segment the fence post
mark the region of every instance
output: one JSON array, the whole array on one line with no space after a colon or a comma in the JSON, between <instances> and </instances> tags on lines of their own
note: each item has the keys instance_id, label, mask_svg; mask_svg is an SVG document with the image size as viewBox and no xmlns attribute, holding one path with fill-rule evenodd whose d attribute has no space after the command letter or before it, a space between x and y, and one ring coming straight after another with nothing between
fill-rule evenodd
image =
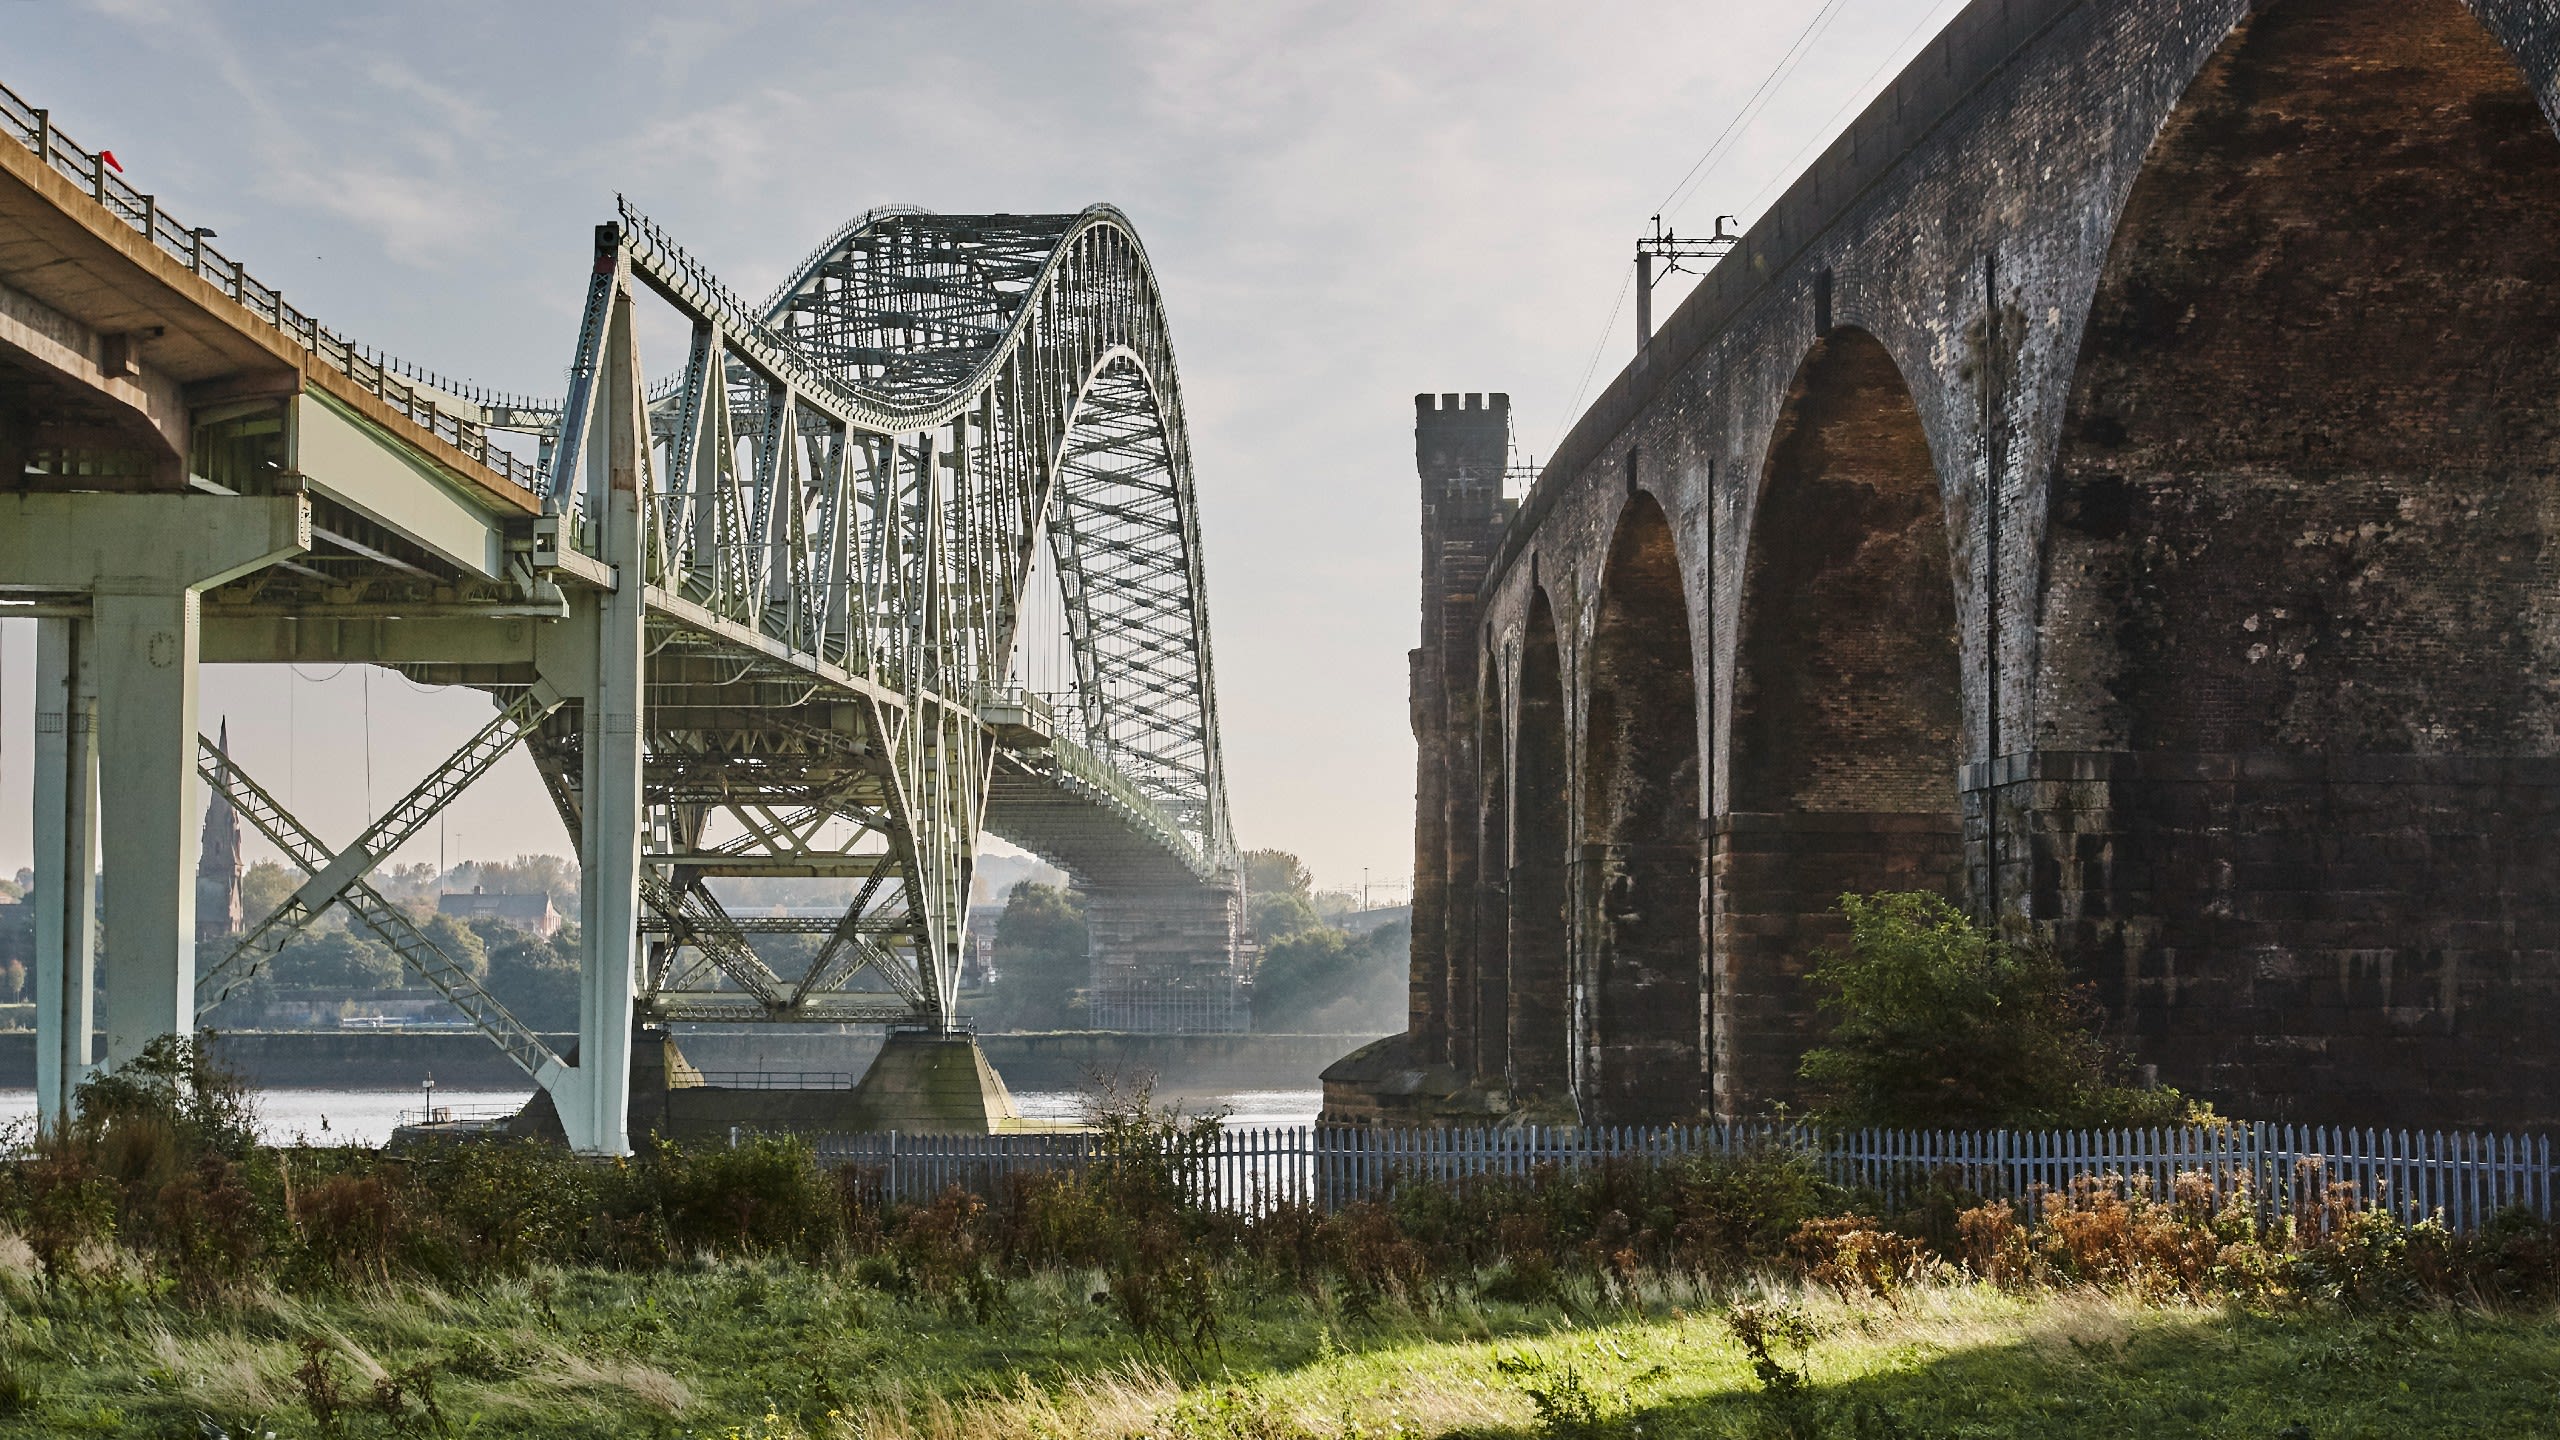
<instances>
[{"instance_id":1,"label":"fence post","mask_svg":"<svg viewBox=\"0 0 2560 1440\"><path fill-rule=\"evenodd\" d=\"M2257 1144L2253 1163L2264 1182L2261 1187L2266 1224L2272 1228L2286 1211L2290 1202L2290 1167L2287 1161L2289 1150L2299 1148L2288 1143L2296 1139L2293 1126L2274 1127L2258 1121L2252 1127Z\"/></svg>"}]
</instances>

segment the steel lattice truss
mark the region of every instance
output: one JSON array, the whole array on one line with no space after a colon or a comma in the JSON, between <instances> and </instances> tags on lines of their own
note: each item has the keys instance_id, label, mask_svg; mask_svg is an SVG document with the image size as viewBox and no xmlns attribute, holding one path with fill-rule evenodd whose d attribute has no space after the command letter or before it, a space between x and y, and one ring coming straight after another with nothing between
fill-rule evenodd
<instances>
[{"instance_id":1,"label":"steel lattice truss","mask_svg":"<svg viewBox=\"0 0 2560 1440\"><path fill-rule=\"evenodd\" d=\"M1231 885L1236 862L1225 802L1190 455L1164 308L1142 247L1124 217L1106 206L1070 216L946 216L905 209L871 211L829 237L762 306L751 309L628 204L601 240L568 398L558 407L491 408L490 421L543 434L549 495L567 547L595 554L586 517L601 504L607 318L623 276L648 286L692 325L691 344L674 379L647 388L648 704L645 792L655 819L642 895L653 917L643 1009L663 1019L946 1020L954 1003L968 873L993 784L1028 785L1088 812L1172 877ZM775 974L702 882L722 874L845 876L859 893L799 976ZM1008 675L1035 558L1045 545L1059 579L1077 681L1060 714ZM531 748L573 832L580 814L577 726L552 722Z\"/></svg>"}]
</instances>

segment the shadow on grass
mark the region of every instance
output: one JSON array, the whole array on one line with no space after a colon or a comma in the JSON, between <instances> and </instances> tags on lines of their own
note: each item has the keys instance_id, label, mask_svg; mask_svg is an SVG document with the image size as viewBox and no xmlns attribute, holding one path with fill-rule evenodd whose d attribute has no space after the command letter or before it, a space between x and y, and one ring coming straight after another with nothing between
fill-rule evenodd
<instances>
[{"instance_id":1,"label":"shadow on grass","mask_svg":"<svg viewBox=\"0 0 2560 1440\"><path fill-rule=\"evenodd\" d=\"M1810 1368L1797 1356L1789 1368L1803 1384L1686 1395L1620 1395L1585 1422L1567 1416L1523 1427L1468 1432L1476 1440L1613 1440L1619 1437L1786 1437L1790 1440L1919 1440L1923 1437L2174 1436L2262 1437L2266 1440L2360 1440L2364 1437L2500 1436L2560 1433L2560 1325L2551 1316L2424 1315L2376 1318L2318 1312L2154 1311L2116 1328L2029 1319L2011 1336L1951 1349L1882 1340L1861 1345L1854 1329L1817 1344ZM1676 1390L1677 1374L1652 1388Z\"/></svg>"}]
</instances>

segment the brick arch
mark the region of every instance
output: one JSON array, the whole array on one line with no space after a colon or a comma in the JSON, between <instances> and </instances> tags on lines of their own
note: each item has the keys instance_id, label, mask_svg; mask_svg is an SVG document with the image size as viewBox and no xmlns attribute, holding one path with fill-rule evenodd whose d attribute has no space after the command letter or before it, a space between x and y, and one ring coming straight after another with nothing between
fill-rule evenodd
<instances>
[{"instance_id":1,"label":"brick arch","mask_svg":"<svg viewBox=\"0 0 2560 1440\"><path fill-rule=\"evenodd\" d=\"M2038 760L2013 800L2067 814L2073 834L2018 837L2033 857L2028 905L2098 980L2141 1051L2175 1081L2249 1114L2391 1122L2560 1116L2547 1026L2560 1021L2549 814L2560 795L2560 250L2560 142L2509 55L2457 0L2278 0L2230 35L2154 139L2097 283L2061 433L2043 565Z\"/></svg>"},{"instance_id":2,"label":"brick arch","mask_svg":"<svg viewBox=\"0 0 2560 1440\"><path fill-rule=\"evenodd\" d=\"M1801 978L1814 952L1842 936L1836 900L1846 891L1957 887L1962 865L1957 773L1961 719L1955 595L1941 487L1913 396L1883 344L1864 330L1840 329L1819 343L1800 367L1782 411L1763 474L1745 565L1732 712L1727 811L1715 823L1716 1103L1725 1113L1746 1113L1795 1094L1795 1070L1814 1018Z\"/></svg>"},{"instance_id":3,"label":"brick arch","mask_svg":"<svg viewBox=\"0 0 2560 1440\"><path fill-rule=\"evenodd\" d=\"M1587 896L1591 1073L1584 1088L1585 1114L1603 1123L1658 1123L1695 1115L1702 1107L1699 747L1694 662L1681 566L1669 521L1651 493L1636 492L1621 512L1598 594L1587 679L1580 887Z\"/></svg>"},{"instance_id":4,"label":"brick arch","mask_svg":"<svg viewBox=\"0 0 2560 1440\"><path fill-rule=\"evenodd\" d=\"M1476 994L1467 1012L1475 1018L1470 1030L1471 1053L1461 1057L1466 1073L1497 1085L1504 1082L1508 1068L1510 991L1509 756L1504 740L1507 714L1505 677L1499 654L1489 646L1480 662L1477 761L1479 769L1476 851L1480 878L1473 895Z\"/></svg>"},{"instance_id":5,"label":"brick arch","mask_svg":"<svg viewBox=\"0 0 2560 1440\"><path fill-rule=\"evenodd\" d=\"M1524 628L1514 725L1507 952L1512 983L1508 999L1508 1090L1516 1103L1566 1098L1570 1075L1569 807L1570 774L1565 719L1566 703L1557 624L1545 590L1533 591Z\"/></svg>"}]
</instances>

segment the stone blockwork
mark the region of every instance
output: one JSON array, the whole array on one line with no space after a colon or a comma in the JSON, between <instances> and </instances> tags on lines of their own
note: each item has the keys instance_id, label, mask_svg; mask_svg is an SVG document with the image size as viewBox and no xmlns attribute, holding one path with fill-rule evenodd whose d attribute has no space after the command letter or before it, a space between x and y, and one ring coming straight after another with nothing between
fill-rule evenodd
<instances>
[{"instance_id":1,"label":"stone blockwork","mask_svg":"<svg viewBox=\"0 0 2560 1440\"><path fill-rule=\"evenodd\" d=\"M1416 396L1416 463L1422 482L1422 581L1424 600L1421 642L1410 658L1411 706L1418 750L1412 1001L1414 1031L1433 1060L1471 1065L1474 1057L1452 1047L1476 1030L1475 904L1478 875L1479 592L1509 512L1501 491L1511 443L1508 395Z\"/></svg>"},{"instance_id":2,"label":"stone blockwork","mask_svg":"<svg viewBox=\"0 0 2560 1440\"><path fill-rule=\"evenodd\" d=\"M1577 1088L1597 1109L1631 1123L1672 1123L1695 1116L1705 1038L1701 996L1701 875L1698 836L1700 755L1693 656L1676 545L1663 511L1650 496L1637 491L1619 520L1601 585L1590 647L1583 767L1584 842L1579 854L1587 926L1582 994L1584 1069ZM1629 457L1631 489L1640 457Z\"/></svg>"},{"instance_id":3,"label":"stone blockwork","mask_svg":"<svg viewBox=\"0 0 2560 1440\"><path fill-rule=\"evenodd\" d=\"M1507 1097L1523 1103L1566 1100L1570 1093L1573 1024L1571 1014L1570 798L1572 769L1568 752L1561 656L1554 615L1541 594L1533 599L1523 635L1507 655L1516 683L1510 705L1502 708L1511 734L1512 827L1506 933L1510 980L1505 1032L1487 1027L1483 1045L1506 1053L1479 1073L1502 1079Z\"/></svg>"},{"instance_id":4,"label":"stone blockwork","mask_svg":"<svg viewBox=\"0 0 2560 1440\"><path fill-rule=\"evenodd\" d=\"M1759 221L1575 426L1464 596L1428 563L1415 721L1424 759L1417 888L1439 918L1417 930L1414 1041L1466 1085L1518 1095L1563 1078L1587 1120L1754 1113L1785 1098L1814 1023L1800 981L1841 890L1932 886L2041 931L2095 984L2134 1057L2234 1113L2292 1120L2538 1126L2560 1121L2560 641L2560 15L2541 0L1975 0ZM1695 954L1696 1062L1611 1071L1610 1054L1669 1055L1661 991L1612 1000L1631 922L1650 956ZM1676 604L1628 626L1630 526L1655 527L1674 562ZM1660 935L1667 874L1629 871L1645 846L1701 869L1695 932ZM1686 693L1664 698L1665 655L1624 662L1636 632L1686 640ZM1627 793L1630 726L1642 727L1647 804ZM1461 674L1487 696L1482 712L1452 708ZM1458 831L1510 848L1489 870ZM1425 544L1442 494L1425 459ZM1653 803L1689 769L1685 808Z\"/></svg>"},{"instance_id":5,"label":"stone blockwork","mask_svg":"<svg viewBox=\"0 0 2560 1440\"><path fill-rule=\"evenodd\" d=\"M1490 1056L1479 1052L1482 1007L1508 992L1508 966L1492 971L1477 939L1485 925L1501 926L1508 941L1504 877L1497 864L1489 896L1482 856L1485 815L1477 747L1490 728L1483 705L1479 595L1513 507L1502 495L1511 441L1509 396L1472 393L1415 396L1415 454L1421 485L1421 623L1418 647L1409 654L1409 715L1417 746L1415 847L1408 1033L1368 1047L1327 1070L1325 1082L1334 1114L1370 1121L1390 1113L1411 1120L1439 1113Z\"/></svg>"}]
</instances>

